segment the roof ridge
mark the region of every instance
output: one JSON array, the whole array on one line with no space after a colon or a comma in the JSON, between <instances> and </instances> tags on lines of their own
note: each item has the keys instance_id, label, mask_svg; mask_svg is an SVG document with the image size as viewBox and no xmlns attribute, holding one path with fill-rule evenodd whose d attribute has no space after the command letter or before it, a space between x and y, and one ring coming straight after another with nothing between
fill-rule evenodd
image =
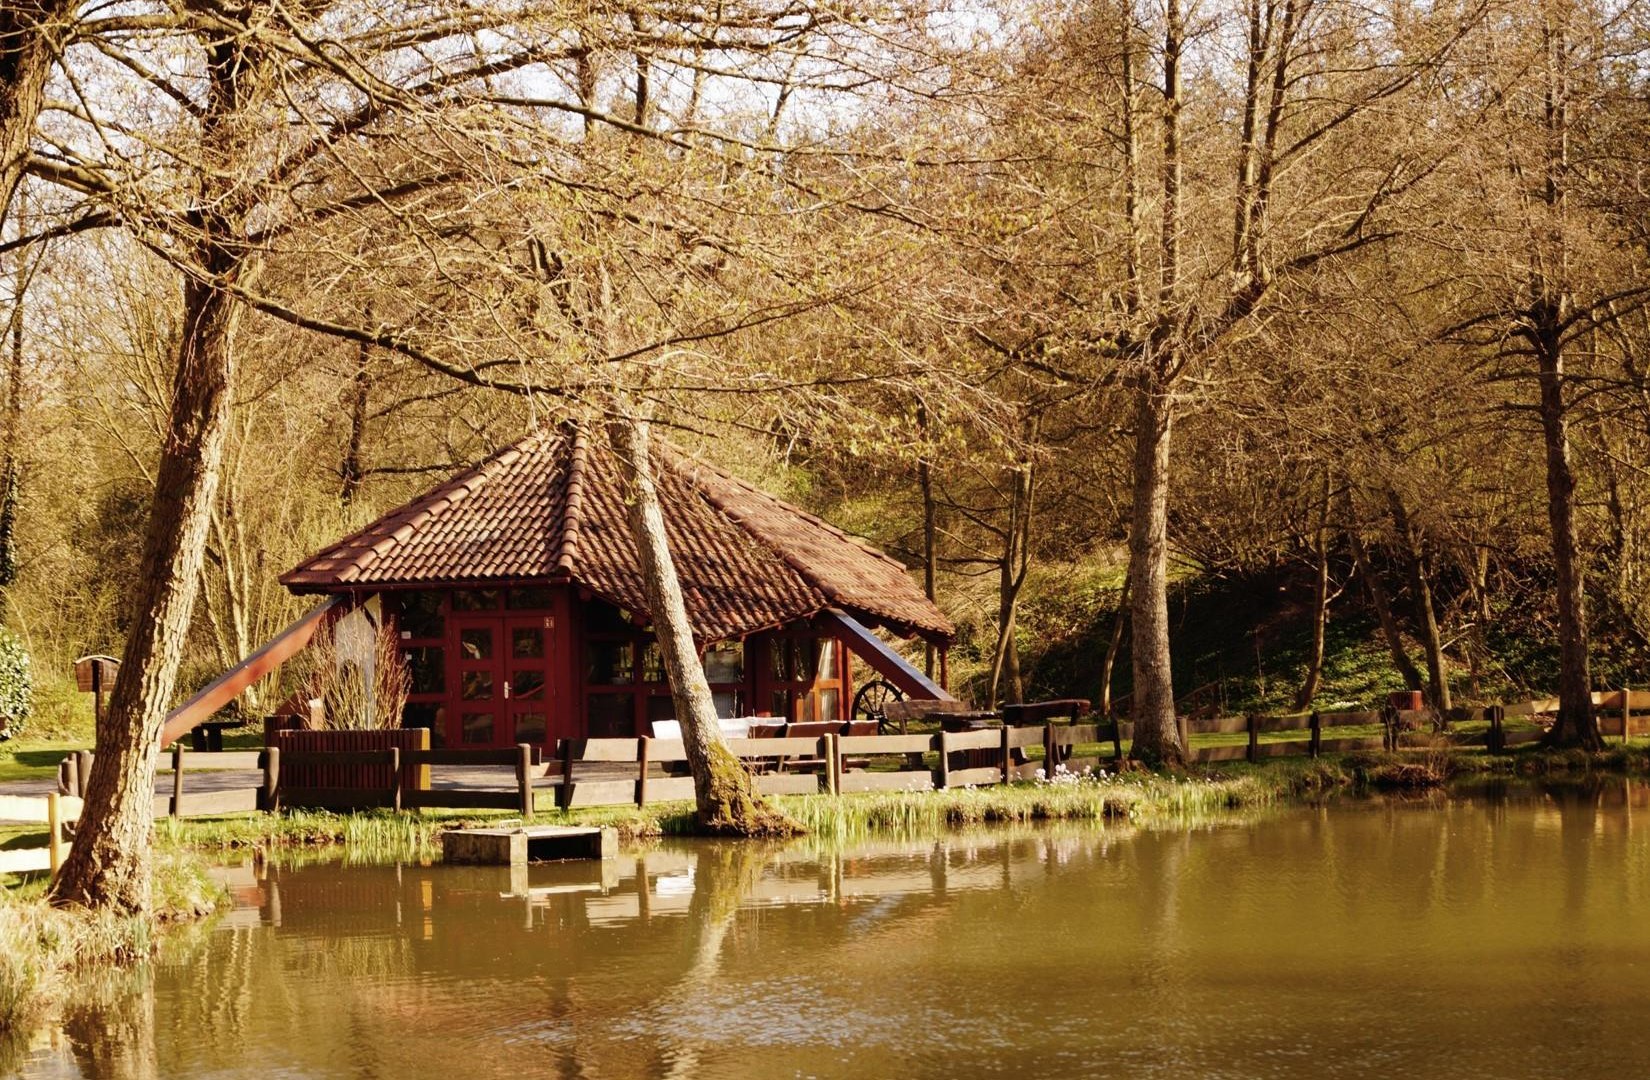
<instances>
[{"instance_id":1,"label":"roof ridge","mask_svg":"<svg viewBox=\"0 0 1650 1080\"><path fill-rule=\"evenodd\" d=\"M564 503L561 539L552 565L557 572L573 575L584 519L585 480L588 454L588 437L582 425L570 423L571 442Z\"/></svg>"}]
</instances>

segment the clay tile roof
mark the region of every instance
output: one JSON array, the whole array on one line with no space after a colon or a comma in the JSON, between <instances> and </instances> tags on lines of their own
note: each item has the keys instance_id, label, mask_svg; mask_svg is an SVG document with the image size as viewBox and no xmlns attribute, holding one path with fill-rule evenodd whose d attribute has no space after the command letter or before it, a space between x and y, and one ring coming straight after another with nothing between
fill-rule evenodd
<instances>
[{"instance_id":1,"label":"clay tile roof","mask_svg":"<svg viewBox=\"0 0 1650 1080\"><path fill-rule=\"evenodd\" d=\"M618 465L603 443L574 428L535 433L310 558L280 579L295 592L325 592L398 585L443 585L547 578L574 582L619 606L646 616L637 553L628 530ZM719 470L660 443L656 455L657 479L668 535L692 623L701 640L731 637L784 624L834 606L868 622L947 639L954 628L917 587L900 563L827 523Z\"/></svg>"}]
</instances>

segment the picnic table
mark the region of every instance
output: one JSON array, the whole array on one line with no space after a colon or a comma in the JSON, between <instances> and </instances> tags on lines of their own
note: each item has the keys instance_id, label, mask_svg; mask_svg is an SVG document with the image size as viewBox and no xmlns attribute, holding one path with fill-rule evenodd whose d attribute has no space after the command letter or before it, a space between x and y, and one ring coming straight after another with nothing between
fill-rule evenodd
<instances>
[{"instance_id":1,"label":"picnic table","mask_svg":"<svg viewBox=\"0 0 1650 1080\"><path fill-rule=\"evenodd\" d=\"M246 720L208 720L197 725L190 730L191 749L197 752L222 752L224 748L223 737L223 730L246 727Z\"/></svg>"}]
</instances>

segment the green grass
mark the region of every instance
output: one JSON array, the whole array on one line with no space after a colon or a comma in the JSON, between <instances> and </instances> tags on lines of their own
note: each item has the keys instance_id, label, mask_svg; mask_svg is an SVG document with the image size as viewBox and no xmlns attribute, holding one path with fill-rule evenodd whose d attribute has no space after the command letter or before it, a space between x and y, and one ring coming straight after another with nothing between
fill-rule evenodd
<instances>
[{"instance_id":1,"label":"green grass","mask_svg":"<svg viewBox=\"0 0 1650 1080\"><path fill-rule=\"evenodd\" d=\"M73 751L91 748L90 740L67 738L40 739L23 736L16 739L0 742L0 783L22 780L49 780L55 778L58 766L65 755Z\"/></svg>"}]
</instances>

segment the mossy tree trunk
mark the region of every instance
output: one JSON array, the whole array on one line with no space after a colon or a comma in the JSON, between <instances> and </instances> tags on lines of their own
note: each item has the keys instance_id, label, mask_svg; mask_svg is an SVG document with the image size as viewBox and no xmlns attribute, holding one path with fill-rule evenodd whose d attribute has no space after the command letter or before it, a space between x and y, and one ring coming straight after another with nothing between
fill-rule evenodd
<instances>
[{"instance_id":1,"label":"mossy tree trunk","mask_svg":"<svg viewBox=\"0 0 1650 1080\"><path fill-rule=\"evenodd\" d=\"M132 606L133 620L111 697L96 730L96 756L76 837L52 893L54 902L142 914L150 909L149 862L155 777L163 727L174 693L201 579L210 521L220 479L234 371L234 339L242 308L229 289L254 283L260 262L244 248L244 219L233 192L236 165L244 166L245 130L236 123L254 72L242 44L231 35L205 39L208 107L202 122L201 210L192 215L197 272L186 275L181 326L168 425L163 438Z\"/></svg>"},{"instance_id":2,"label":"mossy tree trunk","mask_svg":"<svg viewBox=\"0 0 1650 1080\"><path fill-rule=\"evenodd\" d=\"M755 792L752 775L730 750L723 738L670 549L651 462L650 425L629 403L620 400L608 425L609 441L627 475L627 520L638 551L644 591L652 618L652 628L663 658L688 762L694 780L697 828L708 834L745 836L795 833L796 825L766 804Z\"/></svg>"}]
</instances>

